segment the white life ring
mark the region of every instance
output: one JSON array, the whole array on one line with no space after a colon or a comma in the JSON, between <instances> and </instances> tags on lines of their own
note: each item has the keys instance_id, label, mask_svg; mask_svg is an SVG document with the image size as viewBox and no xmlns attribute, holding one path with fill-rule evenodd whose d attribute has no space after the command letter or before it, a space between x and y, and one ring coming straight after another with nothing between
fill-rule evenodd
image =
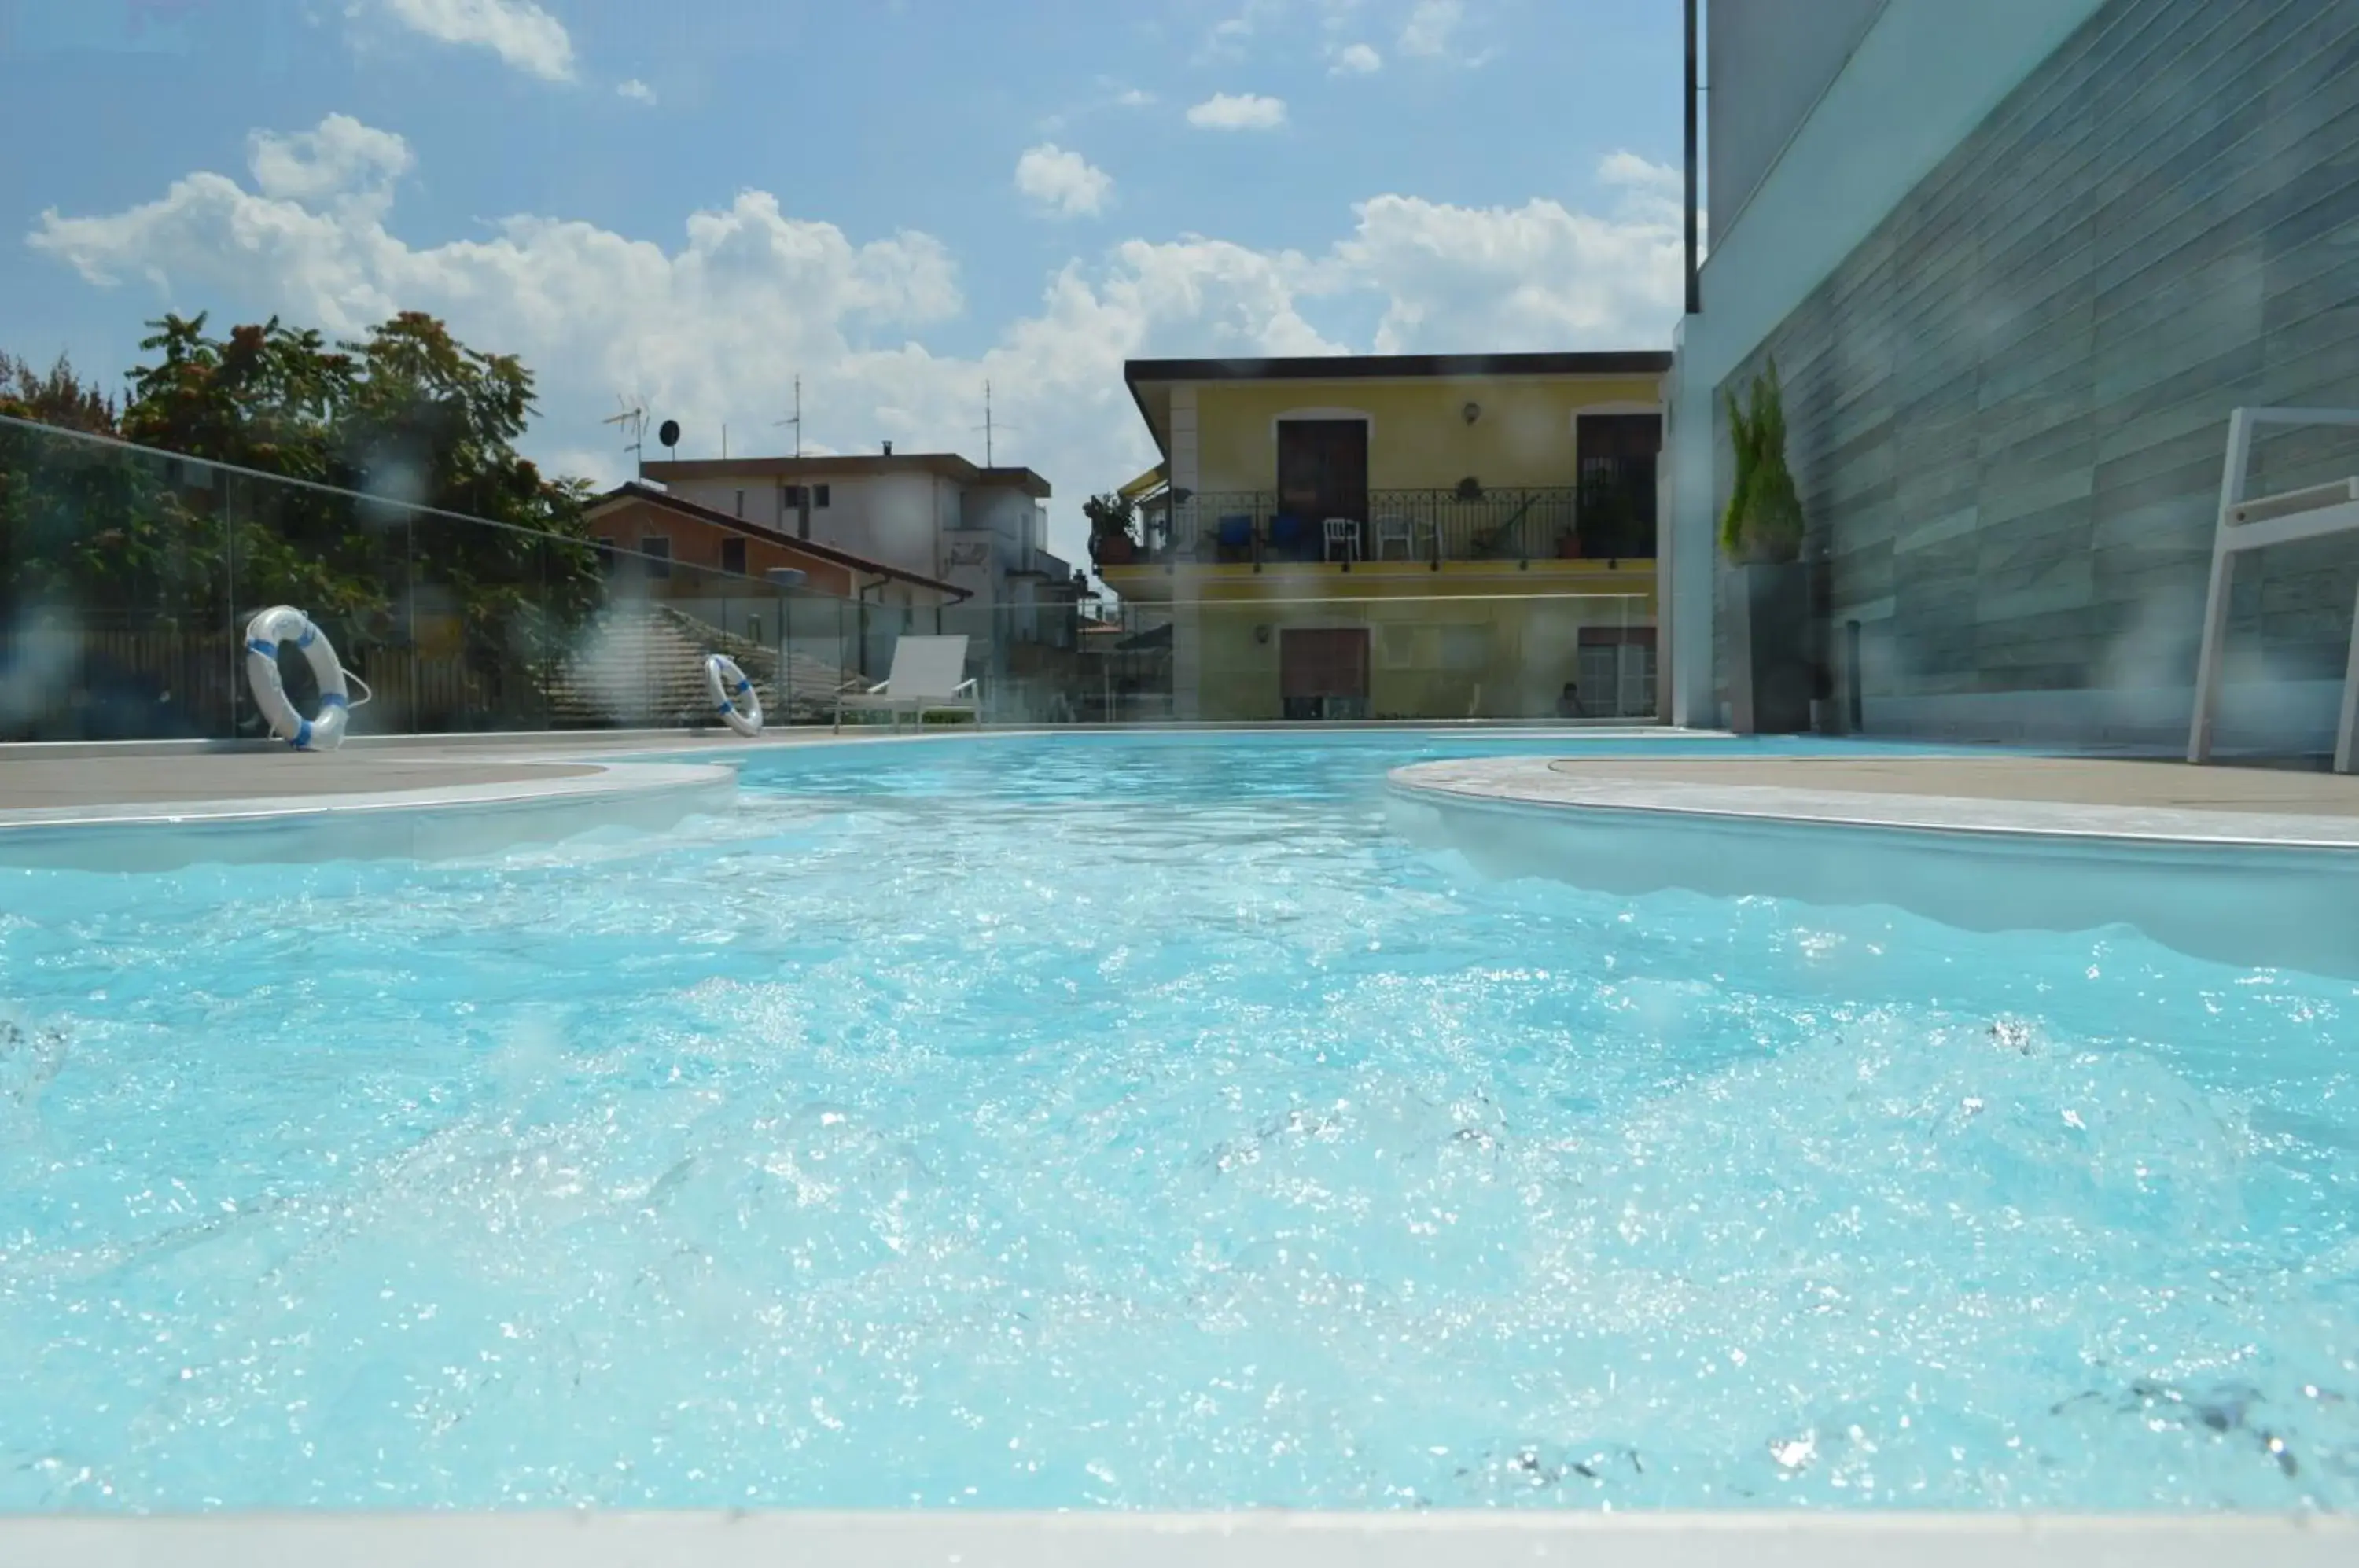
<instances>
[{"instance_id":1,"label":"white life ring","mask_svg":"<svg viewBox=\"0 0 2359 1568\"><path fill-rule=\"evenodd\" d=\"M721 718L731 729L746 737L759 736L764 727L764 717L758 695L740 667L728 655L710 654L704 662L709 690Z\"/></svg>"},{"instance_id":2,"label":"white life ring","mask_svg":"<svg viewBox=\"0 0 2359 1568\"><path fill-rule=\"evenodd\" d=\"M347 694L347 678L327 637L302 612L289 605L277 605L259 612L246 627L246 672L254 697L275 735L298 750L333 750L342 744L353 703ZM321 708L316 718L306 719L297 712L286 692L277 660L280 643L292 639L303 652L319 685ZM355 676L349 678L362 688L362 704L370 699L367 686Z\"/></svg>"}]
</instances>

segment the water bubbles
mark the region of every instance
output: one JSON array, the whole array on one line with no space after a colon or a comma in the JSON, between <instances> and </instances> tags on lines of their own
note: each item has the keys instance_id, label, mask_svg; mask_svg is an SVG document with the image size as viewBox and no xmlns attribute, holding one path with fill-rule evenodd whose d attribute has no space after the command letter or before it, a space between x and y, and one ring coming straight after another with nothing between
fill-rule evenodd
<instances>
[{"instance_id":1,"label":"water bubbles","mask_svg":"<svg viewBox=\"0 0 2359 1568\"><path fill-rule=\"evenodd\" d=\"M1380 746L1184 747L1121 738L1046 746L864 748L859 768L792 758L750 766L746 811L673 835L371 877L346 866L160 877L139 899L60 881L46 921L0 923L0 953L43 985L0 1078L34 1060L33 1018L73 1018L72 1067L36 1090L52 1159L18 1160L0 1193L0 1336L77 1351L0 1369L0 1408L51 1410L128 1504L474 1505L527 1497L605 1505L1071 1506L1713 1506L1784 1495L1817 1503L2124 1507L2359 1501L2336 1281L2359 1275L2338 1192L2359 1160L2343 1067L2312 1060L2350 1003L2288 977L2258 988L2113 942L2102 984L2080 981L2092 944L1944 932L1907 920L1487 881L1396 844L1354 797L1386 759ZM314 995L283 931L298 909L332 972L368 981ZM2134 1399L2105 1356L2184 1395Z\"/></svg>"}]
</instances>

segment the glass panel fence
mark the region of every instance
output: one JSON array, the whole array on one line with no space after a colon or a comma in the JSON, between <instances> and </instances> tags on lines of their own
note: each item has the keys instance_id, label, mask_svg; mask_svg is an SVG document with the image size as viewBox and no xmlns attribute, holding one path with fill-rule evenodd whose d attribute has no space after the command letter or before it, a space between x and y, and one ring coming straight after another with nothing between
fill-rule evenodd
<instances>
[{"instance_id":1,"label":"glass panel fence","mask_svg":"<svg viewBox=\"0 0 2359 1568\"><path fill-rule=\"evenodd\" d=\"M851 577L852 595L821 591L799 572L749 576L685 557L745 561L713 540L660 540L657 550L629 549L609 538L547 534L0 419L0 739L263 738L269 731L246 686L245 626L257 610L283 603L305 611L371 694L352 716L354 735L711 726L719 721L702 668L707 653L729 654L755 683L771 724L832 724L840 692L885 682L906 636L965 637L964 671L988 724L1291 722L1649 721L1657 714L1652 571L1632 568L1621 591L1571 593L1544 578L1553 566L1385 562L1383 572L1314 562L1191 584L1176 573L1158 597L1091 597L1074 578L1019 572L963 601L905 576ZM313 712L318 691L306 659L288 647L279 667L298 709Z\"/></svg>"},{"instance_id":2,"label":"glass panel fence","mask_svg":"<svg viewBox=\"0 0 2359 1568\"><path fill-rule=\"evenodd\" d=\"M300 608L332 642L341 666L360 678L352 732L422 734L711 724L717 719L702 667L708 652L730 653L762 691L766 711L791 722L832 718L834 692L863 668L853 608L829 595L705 566L191 460L0 419L0 741L266 737L269 728L246 686L245 629L256 612L280 603ZM299 712L315 713L319 689L307 659L290 646L280 649L280 677Z\"/></svg>"},{"instance_id":3,"label":"glass panel fence","mask_svg":"<svg viewBox=\"0 0 2359 1568\"><path fill-rule=\"evenodd\" d=\"M1298 585L1247 598L945 608L941 629L968 638L965 672L978 683L984 722L995 724L1319 722L1651 722L1657 717L1655 617L1650 592L1570 593L1473 584L1465 591L1319 595Z\"/></svg>"}]
</instances>

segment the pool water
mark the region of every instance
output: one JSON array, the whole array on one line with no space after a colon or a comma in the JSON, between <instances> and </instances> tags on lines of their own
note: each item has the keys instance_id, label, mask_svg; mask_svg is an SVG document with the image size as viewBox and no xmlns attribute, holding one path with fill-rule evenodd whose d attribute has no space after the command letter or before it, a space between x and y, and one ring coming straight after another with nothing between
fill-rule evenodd
<instances>
[{"instance_id":1,"label":"pool water","mask_svg":"<svg viewBox=\"0 0 2359 1568\"><path fill-rule=\"evenodd\" d=\"M1323 738L1078 735L756 753L734 814L468 863L212 866L141 877L0 870L0 1499L16 1510L357 1506L2323 1508L2359 1506L2359 995L2349 982L2203 965L2130 931L1973 936L1902 915L1491 879L1387 833L1382 778L1405 761L1538 745L1367 734Z\"/></svg>"}]
</instances>

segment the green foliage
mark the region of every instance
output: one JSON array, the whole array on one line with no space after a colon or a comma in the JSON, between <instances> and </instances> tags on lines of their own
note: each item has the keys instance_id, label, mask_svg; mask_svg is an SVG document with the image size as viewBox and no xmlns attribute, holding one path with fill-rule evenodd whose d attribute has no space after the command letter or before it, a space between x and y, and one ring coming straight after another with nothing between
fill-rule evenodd
<instances>
[{"instance_id":1,"label":"green foliage","mask_svg":"<svg viewBox=\"0 0 2359 1568\"><path fill-rule=\"evenodd\" d=\"M77 383L63 362L47 379L0 357L0 411L225 465L219 470L0 425L0 594L16 609L37 604L71 611L85 624L129 630L184 625L208 631L272 602L297 604L327 626L349 663L373 645L402 642L425 615L457 615L469 665L495 681L506 668L549 655L560 637L603 602L603 581L582 517L590 492L582 481L547 478L513 449L534 413L533 378L516 358L467 349L433 317L404 311L355 341L338 343L270 321L211 336L206 315L155 321L122 410ZM279 485L228 467L303 482Z\"/></svg>"},{"instance_id":2,"label":"green foliage","mask_svg":"<svg viewBox=\"0 0 2359 1568\"><path fill-rule=\"evenodd\" d=\"M68 358L61 355L47 373L36 372L30 364L0 351L0 414L93 434L111 435L117 433L117 411L114 397L82 382Z\"/></svg>"},{"instance_id":3,"label":"green foliage","mask_svg":"<svg viewBox=\"0 0 2359 1568\"><path fill-rule=\"evenodd\" d=\"M1093 495L1084 502L1082 510L1091 526L1091 538L1095 539L1116 536L1136 537L1134 530L1136 513L1136 505L1130 498L1111 493Z\"/></svg>"},{"instance_id":4,"label":"green foliage","mask_svg":"<svg viewBox=\"0 0 2359 1568\"><path fill-rule=\"evenodd\" d=\"M1738 561L1781 562L1798 558L1803 542L1805 526L1799 494L1786 460L1786 427L1775 360L1752 382L1748 408L1732 392L1725 394L1734 459L1734 476L1728 506L1722 520L1721 541L1724 552Z\"/></svg>"}]
</instances>

